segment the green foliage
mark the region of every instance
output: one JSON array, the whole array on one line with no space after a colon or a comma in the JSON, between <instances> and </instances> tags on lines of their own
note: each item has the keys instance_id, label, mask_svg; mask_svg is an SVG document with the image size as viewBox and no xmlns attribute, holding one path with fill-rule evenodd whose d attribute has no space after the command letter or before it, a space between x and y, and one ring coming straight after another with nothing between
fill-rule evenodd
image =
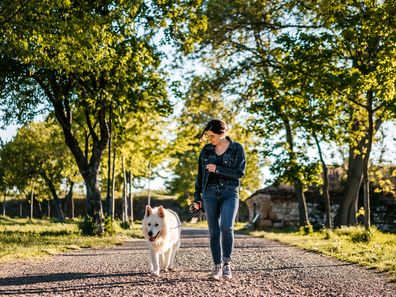
<instances>
[{"instance_id":1,"label":"green foliage","mask_svg":"<svg viewBox=\"0 0 396 297\"><path fill-rule=\"evenodd\" d=\"M50 109L62 128L66 142L72 153L87 188L88 200L95 200L87 209L88 213L96 218L100 217L101 207L99 188L96 182L101 160L109 138L108 123L108 112L111 106L115 117L124 117L128 114L146 113L148 119L151 112L162 115L168 115L173 109L167 97L167 88L164 70L160 67L162 55L155 44L161 39L157 31L175 24L181 20L177 11L182 9L181 4L186 7L182 1L150 2L128 1L89 3L41 1L34 0L19 6L18 2L0 12L9 12L13 17L5 20L1 13L0 22L4 21L0 27L0 60L1 104L4 109L6 124L12 120L27 121L42 108Z\"/></svg>"},{"instance_id":2,"label":"green foliage","mask_svg":"<svg viewBox=\"0 0 396 297\"><path fill-rule=\"evenodd\" d=\"M106 233L108 235L115 235L115 232L114 223L111 216L107 216L104 221L105 234Z\"/></svg>"},{"instance_id":3,"label":"green foliage","mask_svg":"<svg viewBox=\"0 0 396 297\"><path fill-rule=\"evenodd\" d=\"M333 240L335 236L334 237L334 233L333 230L329 229L324 229L320 231L324 234L324 239L329 240Z\"/></svg>"},{"instance_id":4,"label":"green foliage","mask_svg":"<svg viewBox=\"0 0 396 297\"><path fill-rule=\"evenodd\" d=\"M148 113L141 112L138 114L127 114L122 120L121 126L123 130L116 134L117 139L115 139L114 144L117 149L119 154L125 157L126 166L132 173L133 177L148 177L155 178L160 166L169 155L168 141L169 133L169 122L164 115L155 110ZM118 162L120 166L122 162Z\"/></svg>"},{"instance_id":5,"label":"green foliage","mask_svg":"<svg viewBox=\"0 0 396 297\"><path fill-rule=\"evenodd\" d=\"M125 230L130 229L131 226L130 223L126 222L122 222L121 221L120 226L122 229L127 229Z\"/></svg>"},{"instance_id":6,"label":"green foliage","mask_svg":"<svg viewBox=\"0 0 396 297\"><path fill-rule=\"evenodd\" d=\"M35 192L41 196L38 200L47 199L47 194L55 195L60 193L60 186L62 179L67 178L72 179L76 173L77 169L73 163L71 154L65 144L59 128L49 121L45 122L34 122L19 128L16 137L6 144L1 152L3 163L3 170L8 171L8 188L16 187L22 192L28 189L33 178L41 181L46 185L46 189L44 193L39 193L40 186L35 188Z\"/></svg>"},{"instance_id":7,"label":"green foliage","mask_svg":"<svg viewBox=\"0 0 396 297\"><path fill-rule=\"evenodd\" d=\"M197 173L198 159L201 150L205 143L205 138L201 139L201 134L207 122L214 118L220 118L224 120L230 129L229 133L230 137L244 146L247 159L246 175L241 182L241 198L245 199L260 186L260 160L257 149L258 144L254 134L247 130L245 124L248 119L240 120L240 110L235 109L232 102L227 102L219 93L214 85L203 78L195 77L184 99L185 105L180 117L177 119L178 123L176 130L176 139L172 144L173 152L172 154L175 177L168 184L168 188L179 197L180 201L186 205L191 202L194 191L195 179Z\"/></svg>"},{"instance_id":8,"label":"green foliage","mask_svg":"<svg viewBox=\"0 0 396 297\"><path fill-rule=\"evenodd\" d=\"M331 153L323 150L322 145L338 149L349 148L350 169L355 158L365 157L365 164L370 164L369 160L375 133L384 121L395 117L395 43L395 9L393 1L349 1L341 3L337 1L258 1L222 1L208 0L201 7L200 14L205 17L207 26L191 29L191 35L200 46L196 47L196 53L209 69L210 77L224 96L239 97L253 116L251 126L264 140L264 156L271 164L271 171L278 182L301 183L304 188L322 183L319 162L326 164ZM352 197L356 197L360 187L350 188ZM348 172L348 176L364 175L362 169L358 172ZM315 144L318 155L310 153ZM381 182L384 187L390 189L385 182ZM349 212L341 206L342 213Z\"/></svg>"},{"instance_id":9,"label":"green foliage","mask_svg":"<svg viewBox=\"0 0 396 297\"><path fill-rule=\"evenodd\" d=\"M362 231L363 232L353 234L351 237L352 242L356 243L360 242L364 242L366 243L371 241L373 236L373 233L372 235L371 231L366 230Z\"/></svg>"},{"instance_id":10,"label":"green foliage","mask_svg":"<svg viewBox=\"0 0 396 297\"><path fill-rule=\"evenodd\" d=\"M94 233L95 228L95 224L92 217L86 215L83 220L78 225L78 227L82 235L89 236L93 235Z\"/></svg>"},{"instance_id":11,"label":"green foliage","mask_svg":"<svg viewBox=\"0 0 396 297\"><path fill-rule=\"evenodd\" d=\"M300 234L304 235L308 235L312 233L313 233L313 226L311 224L307 224L307 225L300 227L299 232Z\"/></svg>"}]
</instances>

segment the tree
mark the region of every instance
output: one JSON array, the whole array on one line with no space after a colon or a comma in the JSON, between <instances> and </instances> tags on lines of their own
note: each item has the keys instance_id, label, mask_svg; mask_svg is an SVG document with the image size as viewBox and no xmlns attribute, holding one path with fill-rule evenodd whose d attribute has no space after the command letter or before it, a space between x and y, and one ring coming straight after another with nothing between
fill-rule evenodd
<instances>
[{"instance_id":1,"label":"tree","mask_svg":"<svg viewBox=\"0 0 396 297\"><path fill-rule=\"evenodd\" d=\"M289 162L279 160L278 164L288 166L296 188L296 196L300 198L300 224L307 220L306 209L303 195L304 181L316 170L311 170L312 166L297 157L299 152L293 150L302 130L295 114L300 106L308 106L303 99L323 100L324 96L317 96L321 89L327 91L322 82L328 81L333 90L328 97L336 99L345 108L338 116L342 118L349 117L347 129L350 142L350 159L348 171L347 192L339 213L341 224L351 224L356 212L354 206L363 176L368 176L367 171L373 136L382 122L390 117L390 111L394 109L394 60L395 16L393 1L349 1L341 3L336 1L309 1L304 3L296 1L222 1L204 1L199 14L206 26L191 24L189 44L198 43L197 51L200 56L205 58L217 78L218 85L223 87L225 94L242 94L243 101L251 100L251 112L260 115L261 125L270 134L262 133L266 138L270 135L277 137L279 131L284 131L285 142L279 143L288 155ZM308 49L312 44L318 51L315 56L321 60L313 59L304 61L308 55L294 55L301 48ZM308 75L291 76L287 71L292 65L287 62L290 55L297 62L300 72ZM369 219L368 192L368 183L365 182L366 219ZM331 63L320 71L314 71L311 75L307 72L311 69L318 69L315 64L324 65L324 61ZM296 37L297 42L285 47L284 37ZM306 126L312 138L312 127ZM277 166L278 173L285 167ZM306 81L313 76L314 82ZM316 37L314 43L308 40ZM304 33L306 38L300 38Z\"/></svg>"},{"instance_id":2,"label":"tree","mask_svg":"<svg viewBox=\"0 0 396 297\"><path fill-rule=\"evenodd\" d=\"M59 128L50 122L33 122L28 125L19 128L17 133L13 140L7 144L7 150L8 154L3 156L8 159L8 164L12 163L11 168L7 167L17 179L21 180L26 179L25 184L30 184L32 179L37 180L39 176L41 180L45 182L46 186L54 201L56 211L55 215L58 220L63 221L64 217L59 196L61 184L68 175L68 172L72 172L73 164L70 162L72 157L62 138L61 132Z\"/></svg>"},{"instance_id":3,"label":"tree","mask_svg":"<svg viewBox=\"0 0 396 297\"><path fill-rule=\"evenodd\" d=\"M357 199L361 184L363 184L365 211L365 225L368 230L370 225L369 172L370 156L375 135L383 122L392 118L395 102L395 70L393 66L396 60L395 49L396 28L394 24L396 20L395 14L396 10L393 1L348 1L341 3L334 1L323 1L315 12L321 25L333 35L334 41L331 45L335 57L334 62L339 66L340 79L336 87L344 101L350 105L351 122L349 127L350 135L350 149L348 173L345 196L338 213L338 225L349 225L355 222Z\"/></svg>"},{"instance_id":4,"label":"tree","mask_svg":"<svg viewBox=\"0 0 396 297\"><path fill-rule=\"evenodd\" d=\"M278 42L288 54L281 60L282 66L278 71L282 77L283 91L288 90L294 97L298 98L292 106L292 117L297 126L303 129L300 137L306 140L306 144L310 146L315 145L318 152L318 156L322 169L322 193L324 198L326 211L326 228L332 228L331 215L331 203L329 187L328 167L326 161L326 155L323 149L323 144L341 146L345 144L345 127L348 123L343 102L338 98L339 94L333 87L335 78L338 70L332 62L332 50L323 46L324 42L329 40L329 35L325 32L313 32L301 32L291 35L286 33L279 36ZM312 182L314 182L316 172L313 171ZM312 158L314 163L316 158Z\"/></svg>"},{"instance_id":5,"label":"tree","mask_svg":"<svg viewBox=\"0 0 396 297\"><path fill-rule=\"evenodd\" d=\"M224 120L230 128L230 136L240 143L244 146L247 158L247 165L246 174L241 183L241 200L245 199L255 190L260 186L260 179L258 174L260 162L257 149L257 140L251 132L246 129L246 123L250 119L238 120L240 117L240 110L234 109L234 105L222 98L214 85L208 84L208 81L199 77L194 77L189 90L185 95L185 104L180 116L177 119L178 124L175 130L176 137L171 146L174 149L172 154L174 170L174 177L169 181L167 185L171 192L177 195L183 204L190 202L194 191L194 183L197 172L197 163L200 151L202 148L201 133L206 123L213 118L220 118Z\"/></svg>"},{"instance_id":6,"label":"tree","mask_svg":"<svg viewBox=\"0 0 396 297\"><path fill-rule=\"evenodd\" d=\"M177 22L177 13L180 9L179 1L159 2L151 2L149 7L145 2L125 1L108 1L94 2L62 1L53 2L29 1L15 13L13 18L7 20L1 30L0 53L2 103L8 113L8 119L13 117L21 121L31 119L39 106L52 110L63 131L66 144L72 152L85 183L88 215L95 221L94 233L103 234L103 213L97 176L102 156L109 139L108 123L106 115L110 107L148 112L154 109L165 114L170 112L170 104L166 97L165 81L159 68L160 56L153 42L156 30L167 25L165 19L169 18ZM82 125L87 132L85 143L80 143L76 136ZM81 115L81 122L77 124L74 119L75 113Z\"/></svg>"},{"instance_id":7,"label":"tree","mask_svg":"<svg viewBox=\"0 0 396 297\"><path fill-rule=\"evenodd\" d=\"M169 148L167 147L170 121L158 112L154 110L149 113L138 112L121 113L117 116L113 118L113 132L112 149L115 159L112 163L116 162L115 171L115 187L125 189L123 196L123 215L125 222L128 218L126 209L128 198L130 207L129 216L133 218L133 212L132 208L133 204L132 189L133 185L144 179L154 178L159 175L159 172L164 170L162 166L169 154ZM102 172L108 172L108 161L105 160L102 167ZM110 208L114 207L111 199L108 203ZM124 171L122 168L122 159L124 159Z\"/></svg>"},{"instance_id":8,"label":"tree","mask_svg":"<svg viewBox=\"0 0 396 297\"><path fill-rule=\"evenodd\" d=\"M2 216L5 216L6 214L6 200L8 185L7 171L4 165L3 149L4 145L4 144L0 137L0 193L4 194L3 195L2 212Z\"/></svg>"},{"instance_id":9,"label":"tree","mask_svg":"<svg viewBox=\"0 0 396 297\"><path fill-rule=\"evenodd\" d=\"M221 2L208 0L204 2L198 14L202 21L197 24L192 20L188 43L199 43L196 50L212 70L215 83L229 96L239 96L239 105L246 104L252 114L259 115L263 124L271 127L264 134L258 118L256 127L263 137L279 137L278 133L283 129L285 141L281 144L287 155L287 160L283 158L279 159L278 165L287 166L282 169L283 177L287 176L294 185L299 204L300 216L300 224L305 225L309 223L304 193L304 175L311 171L312 166L299 164L294 137L296 125L293 121L293 106L299 99L286 91L282 91L285 85L282 80L283 73L277 72L282 66L281 60L286 55L275 40L283 32L310 27L293 20L293 1L225 1ZM287 175L285 169L289 170Z\"/></svg>"}]
</instances>

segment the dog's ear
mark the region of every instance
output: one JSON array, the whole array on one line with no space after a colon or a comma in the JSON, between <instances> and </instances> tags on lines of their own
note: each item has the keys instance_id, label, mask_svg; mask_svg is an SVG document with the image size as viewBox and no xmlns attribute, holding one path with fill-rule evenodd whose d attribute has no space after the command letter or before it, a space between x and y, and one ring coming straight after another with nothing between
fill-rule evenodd
<instances>
[{"instance_id":1,"label":"dog's ear","mask_svg":"<svg viewBox=\"0 0 396 297\"><path fill-rule=\"evenodd\" d=\"M145 215L148 217L149 216L152 214L152 207L151 209L150 205L146 205Z\"/></svg>"},{"instance_id":2,"label":"dog's ear","mask_svg":"<svg viewBox=\"0 0 396 297\"><path fill-rule=\"evenodd\" d=\"M160 207L159 205L158 212L159 217L164 218L165 214L163 206L161 205Z\"/></svg>"}]
</instances>

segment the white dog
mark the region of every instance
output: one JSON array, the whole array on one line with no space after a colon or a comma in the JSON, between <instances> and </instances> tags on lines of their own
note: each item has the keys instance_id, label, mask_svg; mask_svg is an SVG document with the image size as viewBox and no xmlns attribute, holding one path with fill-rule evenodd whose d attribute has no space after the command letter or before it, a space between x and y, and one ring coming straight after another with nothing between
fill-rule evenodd
<instances>
[{"instance_id":1,"label":"white dog","mask_svg":"<svg viewBox=\"0 0 396 297\"><path fill-rule=\"evenodd\" d=\"M149 246L151 262L151 270L154 275L159 276L160 268L165 271L173 269L175 255L180 245L181 223L177 214L173 210L166 209L161 206L152 208L148 204L146 207L145 214L142 225L144 236Z\"/></svg>"}]
</instances>

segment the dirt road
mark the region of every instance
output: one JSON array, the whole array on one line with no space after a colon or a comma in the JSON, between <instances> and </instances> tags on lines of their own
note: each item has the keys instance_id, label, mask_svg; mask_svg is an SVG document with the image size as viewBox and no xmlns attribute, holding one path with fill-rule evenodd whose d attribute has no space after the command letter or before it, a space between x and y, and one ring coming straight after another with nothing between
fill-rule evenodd
<instances>
[{"instance_id":1,"label":"dirt road","mask_svg":"<svg viewBox=\"0 0 396 297\"><path fill-rule=\"evenodd\" d=\"M303 251L271 241L237 235L233 260L234 278L229 281L213 281L208 278L211 266L208 235L206 230L194 229L184 229L181 247L176 257L176 271L164 273L159 277L149 275L149 265L148 250L143 240L128 241L125 245L101 250L85 249L53 257L44 261L31 261L0 264L0 296L177 296L346 296L396 296L396 283L390 283L386 275L316 254Z\"/></svg>"}]
</instances>

